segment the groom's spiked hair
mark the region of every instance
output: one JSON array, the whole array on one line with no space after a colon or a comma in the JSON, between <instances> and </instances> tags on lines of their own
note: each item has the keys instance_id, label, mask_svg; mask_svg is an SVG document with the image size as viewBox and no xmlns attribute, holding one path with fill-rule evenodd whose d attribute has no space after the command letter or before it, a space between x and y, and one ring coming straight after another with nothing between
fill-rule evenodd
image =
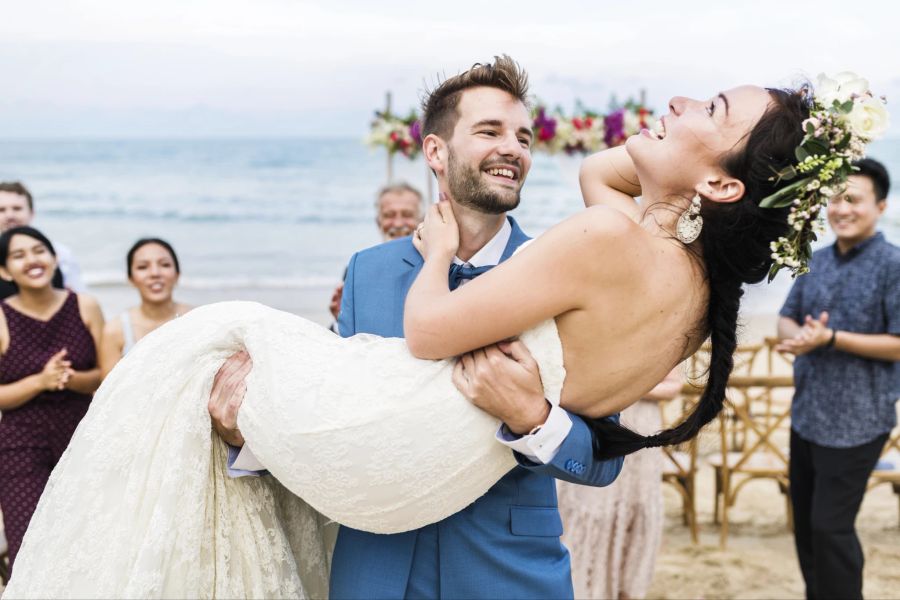
<instances>
[{"instance_id":1,"label":"groom's spiked hair","mask_svg":"<svg viewBox=\"0 0 900 600\"><path fill-rule=\"evenodd\" d=\"M528 107L528 76L518 63L507 55L494 56L494 62L490 64L476 63L468 70L445 80L427 94L423 102L422 137L433 133L446 140L450 137L459 118L458 105L463 92L468 89L476 87L491 87L505 91Z\"/></svg>"}]
</instances>

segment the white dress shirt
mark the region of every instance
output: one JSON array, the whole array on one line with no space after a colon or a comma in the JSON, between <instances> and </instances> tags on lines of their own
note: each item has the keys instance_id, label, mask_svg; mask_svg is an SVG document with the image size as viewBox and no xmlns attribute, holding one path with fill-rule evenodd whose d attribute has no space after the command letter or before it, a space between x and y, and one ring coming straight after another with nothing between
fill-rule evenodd
<instances>
[{"instance_id":1,"label":"white dress shirt","mask_svg":"<svg viewBox=\"0 0 900 600\"><path fill-rule=\"evenodd\" d=\"M531 461L546 464L553 460L572 427L572 422L566 411L557 404L551 404L551 410L545 423L533 434L518 436L507 429L505 425L501 425L496 434L496 439L501 443L524 455ZM509 220L504 219L502 227L493 238L468 261L463 261L454 255L453 264L479 267L498 264L508 243L512 230ZM246 443L229 465L229 474L236 476L266 469L255 457ZM463 280L460 285L465 285L468 280ZM229 458L233 457L233 452L229 452Z\"/></svg>"}]
</instances>

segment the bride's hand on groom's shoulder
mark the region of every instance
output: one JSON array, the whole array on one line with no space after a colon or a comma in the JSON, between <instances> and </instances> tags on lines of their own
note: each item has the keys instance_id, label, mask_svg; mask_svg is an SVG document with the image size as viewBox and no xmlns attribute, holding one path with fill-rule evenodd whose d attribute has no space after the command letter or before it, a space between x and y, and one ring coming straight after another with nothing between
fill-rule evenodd
<instances>
[{"instance_id":1,"label":"bride's hand on groom's shoulder","mask_svg":"<svg viewBox=\"0 0 900 600\"><path fill-rule=\"evenodd\" d=\"M457 252L459 245L459 229L450 203L442 193L442 200L438 203L430 206L423 221L417 228L413 236L413 244L426 261L433 259L443 259L450 261Z\"/></svg>"},{"instance_id":2,"label":"bride's hand on groom's shoulder","mask_svg":"<svg viewBox=\"0 0 900 600\"><path fill-rule=\"evenodd\" d=\"M208 404L208 410L212 420L213 426L222 439L231 446L240 447L244 445L244 439L237 425L237 415L246 391L246 378L253 366L252 359L246 351L242 350L228 358L216 374L213 383Z\"/></svg>"}]
</instances>

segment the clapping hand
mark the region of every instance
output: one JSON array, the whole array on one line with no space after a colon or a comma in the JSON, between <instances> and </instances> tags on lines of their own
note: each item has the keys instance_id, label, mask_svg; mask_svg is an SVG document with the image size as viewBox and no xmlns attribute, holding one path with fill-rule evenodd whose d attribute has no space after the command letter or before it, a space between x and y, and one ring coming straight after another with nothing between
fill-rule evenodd
<instances>
[{"instance_id":1,"label":"clapping hand","mask_svg":"<svg viewBox=\"0 0 900 600\"><path fill-rule=\"evenodd\" d=\"M799 333L792 338L784 339L775 347L776 351L793 354L799 356L810 352L829 343L833 334L833 330L827 327L829 314L823 311L817 320L808 314Z\"/></svg>"},{"instance_id":2,"label":"clapping hand","mask_svg":"<svg viewBox=\"0 0 900 600\"><path fill-rule=\"evenodd\" d=\"M64 348L52 356L45 365L40 375L43 388L49 391L57 391L65 389L66 385L74 372L71 367L71 361L66 360L67 353L67 349Z\"/></svg>"},{"instance_id":3,"label":"clapping hand","mask_svg":"<svg viewBox=\"0 0 900 600\"><path fill-rule=\"evenodd\" d=\"M446 195L442 193L440 202L429 207L424 220L415 231L412 240L415 247L426 261L437 258L443 258L449 262L457 252L459 245L459 229L450 202L446 199Z\"/></svg>"}]
</instances>

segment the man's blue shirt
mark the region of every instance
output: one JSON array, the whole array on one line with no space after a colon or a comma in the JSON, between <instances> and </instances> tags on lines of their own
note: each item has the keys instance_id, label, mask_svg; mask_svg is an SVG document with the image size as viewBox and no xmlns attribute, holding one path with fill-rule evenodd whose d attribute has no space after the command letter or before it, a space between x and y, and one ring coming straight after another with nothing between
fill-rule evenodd
<instances>
[{"instance_id":1,"label":"man's blue shirt","mask_svg":"<svg viewBox=\"0 0 900 600\"><path fill-rule=\"evenodd\" d=\"M829 348L820 348L796 358L794 365L795 391L792 409L792 428L804 439L826 447L845 448L862 445L891 430L896 424L895 403L900 391L897 366L894 362L870 359ZM836 330L866 334L900 334L900 248L887 242L882 234L878 233L841 255L836 244L814 252L809 272L796 280L780 313L802 325L807 314L817 318L823 310L829 313L828 327Z\"/></svg>"}]
</instances>

